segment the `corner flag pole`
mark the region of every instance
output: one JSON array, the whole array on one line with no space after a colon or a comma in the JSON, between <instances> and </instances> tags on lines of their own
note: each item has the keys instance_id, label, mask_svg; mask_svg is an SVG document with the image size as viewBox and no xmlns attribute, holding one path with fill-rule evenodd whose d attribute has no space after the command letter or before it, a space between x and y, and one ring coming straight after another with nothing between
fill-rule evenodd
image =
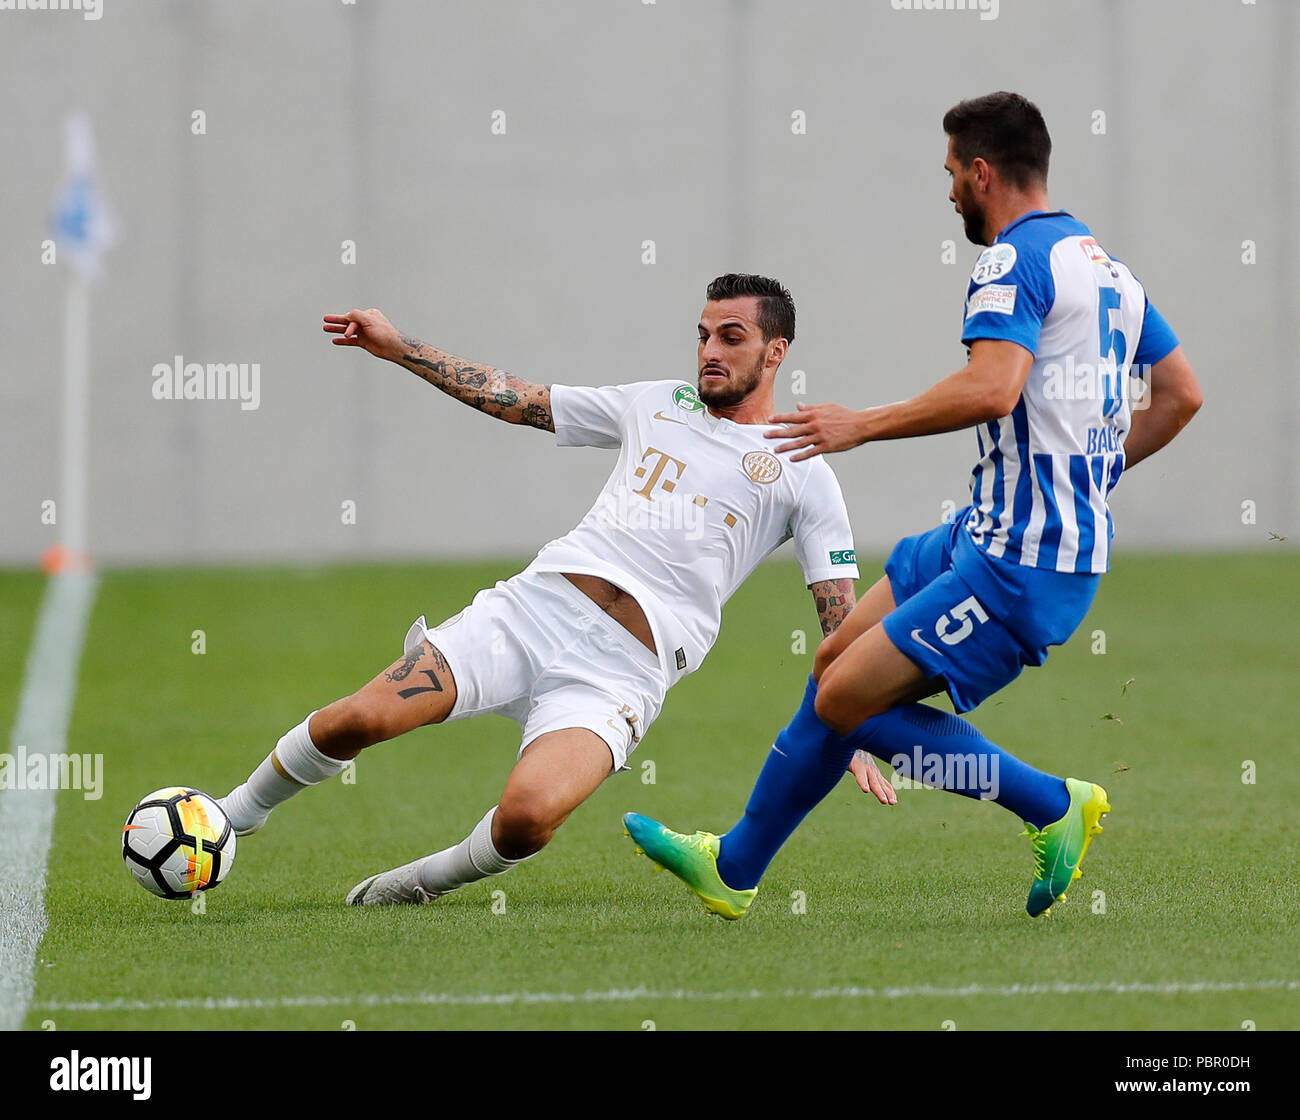
<instances>
[{"instance_id":1,"label":"corner flag pole","mask_svg":"<svg viewBox=\"0 0 1300 1120\"><path fill-rule=\"evenodd\" d=\"M98 274L101 254L117 242L115 222L97 184L94 141L89 118L83 113L75 113L66 118L64 144L67 169L51 221L58 251L71 266L65 297L63 325L64 370L61 427L61 489L56 521L61 527L59 544L46 551L42 562L48 571L86 570L90 565L88 534L89 360L89 285Z\"/></svg>"},{"instance_id":2,"label":"corner flag pole","mask_svg":"<svg viewBox=\"0 0 1300 1120\"><path fill-rule=\"evenodd\" d=\"M66 290L63 325L64 364L63 379L61 473L62 506L58 520L62 524L61 543L67 564L79 566L88 561L87 516L87 500L89 393L88 353L89 303L87 282L79 272L73 271L69 276Z\"/></svg>"}]
</instances>

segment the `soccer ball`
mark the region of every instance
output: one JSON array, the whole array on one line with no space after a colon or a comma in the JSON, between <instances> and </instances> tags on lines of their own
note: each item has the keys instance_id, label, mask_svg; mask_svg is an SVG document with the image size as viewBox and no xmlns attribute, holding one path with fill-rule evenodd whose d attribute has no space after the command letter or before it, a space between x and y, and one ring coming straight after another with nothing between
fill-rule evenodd
<instances>
[{"instance_id":1,"label":"soccer ball","mask_svg":"<svg viewBox=\"0 0 1300 1120\"><path fill-rule=\"evenodd\" d=\"M227 876L236 852L236 837L229 820L215 800L200 791L184 787L165 787L146 796L132 809L123 828L123 859L134 878L149 891L163 898L180 899L217 886Z\"/></svg>"}]
</instances>

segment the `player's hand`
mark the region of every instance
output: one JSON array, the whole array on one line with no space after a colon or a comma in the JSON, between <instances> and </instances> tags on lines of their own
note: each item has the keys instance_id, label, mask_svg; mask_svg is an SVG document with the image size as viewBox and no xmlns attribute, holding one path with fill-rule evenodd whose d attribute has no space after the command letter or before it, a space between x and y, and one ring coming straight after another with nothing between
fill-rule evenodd
<instances>
[{"instance_id":1,"label":"player's hand","mask_svg":"<svg viewBox=\"0 0 1300 1120\"><path fill-rule=\"evenodd\" d=\"M376 357L397 361L402 353L401 337L398 331L380 310L374 308L367 310L353 310L344 315L327 315L323 317L325 333L334 335L331 341L334 345L362 347Z\"/></svg>"},{"instance_id":2,"label":"player's hand","mask_svg":"<svg viewBox=\"0 0 1300 1120\"><path fill-rule=\"evenodd\" d=\"M882 804L891 805L897 804L897 794L891 782L884 778L871 754L857 749L848 766L863 793L872 793Z\"/></svg>"},{"instance_id":3,"label":"player's hand","mask_svg":"<svg viewBox=\"0 0 1300 1120\"><path fill-rule=\"evenodd\" d=\"M863 413L834 403L807 405L800 403L794 413L780 414L772 416L770 422L786 426L764 433L768 439L782 439L786 441L776 448L777 452L799 451L791 459L797 462L820 454L847 450L863 443L866 437L862 430Z\"/></svg>"}]
</instances>

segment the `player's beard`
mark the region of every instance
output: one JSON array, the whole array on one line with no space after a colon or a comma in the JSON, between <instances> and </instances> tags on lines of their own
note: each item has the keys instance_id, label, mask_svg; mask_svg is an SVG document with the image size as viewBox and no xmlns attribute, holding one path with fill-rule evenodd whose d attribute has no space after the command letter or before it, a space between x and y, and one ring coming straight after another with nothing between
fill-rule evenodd
<instances>
[{"instance_id":1,"label":"player's beard","mask_svg":"<svg viewBox=\"0 0 1300 1120\"><path fill-rule=\"evenodd\" d=\"M979 245L988 245L985 233L986 212L976 200L972 189L965 187L964 196L959 198L960 206L960 214L963 220L965 236L973 243Z\"/></svg>"},{"instance_id":2,"label":"player's beard","mask_svg":"<svg viewBox=\"0 0 1300 1120\"><path fill-rule=\"evenodd\" d=\"M739 404L760 386L765 365L766 354L759 357L751 368L743 373L734 373L724 384L717 386L707 385L703 380L703 370L698 381L698 396L708 406L719 409L733 407Z\"/></svg>"}]
</instances>

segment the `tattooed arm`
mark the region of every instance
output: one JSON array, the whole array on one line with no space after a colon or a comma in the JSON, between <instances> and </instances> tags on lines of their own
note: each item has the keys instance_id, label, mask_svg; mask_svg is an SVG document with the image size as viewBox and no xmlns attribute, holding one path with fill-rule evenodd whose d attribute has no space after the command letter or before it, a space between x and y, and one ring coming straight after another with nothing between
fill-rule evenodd
<instances>
[{"instance_id":1,"label":"tattooed arm","mask_svg":"<svg viewBox=\"0 0 1300 1120\"><path fill-rule=\"evenodd\" d=\"M849 578L819 582L811 585L824 635L828 636L838 628L853 609L856 603L855 582ZM897 804L897 795L891 783L883 777L873 756L864 750L855 750L847 768L854 776L863 792L871 793L883 804L890 805Z\"/></svg>"},{"instance_id":2,"label":"tattooed arm","mask_svg":"<svg viewBox=\"0 0 1300 1120\"><path fill-rule=\"evenodd\" d=\"M505 371L467 361L442 352L416 338L403 334L399 336L402 349L398 362L432 385L476 409L510 423L526 425L554 432L549 387L525 381Z\"/></svg>"},{"instance_id":3,"label":"tattooed arm","mask_svg":"<svg viewBox=\"0 0 1300 1120\"><path fill-rule=\"evenodd\" d=\"M856 603L855 580L844 579L821 581L808 586L813 595L824 636L828 636L837 629L852 610Z\"/></svg>"},{"instance_id":4,"label":"tattooed arm","mask_svg":"<svg viewBox=\"0 0 1300 1120\"><path fill-rule=\"evenodd\" d=\"M504 371L455 357L397 330L378 309L354 310L345 315L324 315L324 331L335 336L332 340L335 345L361 347L377 357L395 362L451 396L487 414L508 422L554 431L549 387L528 382Z\"/></svg>"}]
</instances>

